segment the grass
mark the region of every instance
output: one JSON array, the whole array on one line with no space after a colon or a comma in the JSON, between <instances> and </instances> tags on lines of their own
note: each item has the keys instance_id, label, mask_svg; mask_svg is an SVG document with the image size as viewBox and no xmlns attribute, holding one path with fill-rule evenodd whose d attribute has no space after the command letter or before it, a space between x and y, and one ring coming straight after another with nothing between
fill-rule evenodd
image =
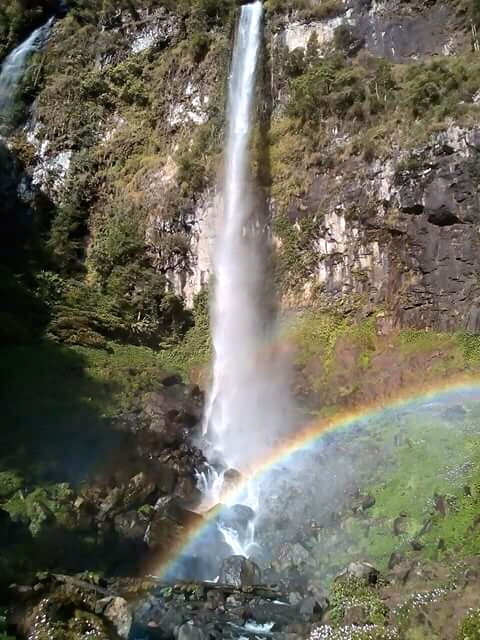
<instances>
[{"instance_id":1,"label":"grass","mask_svg":"<svg viewBox=\"0 0 480 640\"><path fill-rule=\"evenodd\" d=\"M357 459L356 482L363 495L372 495L375 499L374 505L365 511L354 509L355 500L345 506L340 526L327 527L317 539L310 542L312 551L317 561L318 578L331 578L350 562L356 560L369 561L382 572L387 571L389 559L393 552L433 560L442 559L454 561L480 552L480 545L475 525L480 498L480 436L477 425L477 417L473 411L462 420L450 421L441 415L434 415L429 411L417 412L412 411L405 417L383 414L381 428L373 423L368 424L363 433L344 437L341 451L355 450ZM435 496L442 496L445 514L437 509ZM375 467L371 466L372 452L377 447L378 453ZM421 550L414 551L411 544L413 539L421 543ZM471 487L471 496L464 496L464 485Z\"/></svg>"},{"instance_id":2,"label":"grass","mask_svg":"<svg viewBox=\"0 0 480 640\"><path fill-rule=\"evenodd\" d=\"M27 482L59 481L78 482L84 479L109 452L118 440L119 434L113 429L111 418L119 413L137 409L143 393L158 386L165 370L156 353L147 348L112 345L110 352L80 347L66 348L51 342L46 341L35 345L3 347L0 353L0 392L4 427L0 434L0 470L11 474L17 472L24 476ZM6 477L9 484L15 484L15 475Z\"/></svg>"},{"instance_id":3,"label":"grass","mask_svg":"<svg viewBox=\"0 0 480 640\"><path fill-rule=\"evenodd\" d=\"M303 395L316 395L316 404L310 408L316 411L327 406L363 404L397 394L401 388L419 386L420 381L427 386L445 378L477 374L480 370L480 337L461 332L451 333L412 329L405 329L393 332L387 336L377 334L375 316L356 322L344 315L311 310L295 318L286 332L296 348L295 361L297 372L296 389Z\"/></svg>"}]
</instances>

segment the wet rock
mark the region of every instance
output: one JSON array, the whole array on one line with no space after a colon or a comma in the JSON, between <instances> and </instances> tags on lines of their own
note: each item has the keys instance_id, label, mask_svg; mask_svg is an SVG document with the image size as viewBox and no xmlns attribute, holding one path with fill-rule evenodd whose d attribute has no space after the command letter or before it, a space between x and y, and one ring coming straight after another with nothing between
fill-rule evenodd
<instances>
[{"instance_id":1,"label":"wet rock","mask_svg":"<svg viewBox=\"0 0 480 640\"><path fill-rule=\"evenodd\" d=\"M118 597L112 597L106 605L103 611L104 617L112 623L116 630L119 637L123 640L128 640L133 619L132 613L125 599Z\"/></svg>"},{"instance_id":2,"label":"wet rock","mask_svg":"<svg viewBox=\"0 0 480 640\"><path fill-rule=\"evenodd\" d=\"M150 549L167 548L169 544L173 544L177 541L180 534L180 529L173 521L163 514L157 513L149 524L146 530L144 540Z\"/></svg>"},{"instance_id":3,"label":"wet rock","mask_svg":"<svg viewBox=\"0 0 480 640\"><path fill-rule=\"evenodd\" d=\"M206 595L206 607L211 610L216 610L222 608L224 603L225 599L223 592L219 590L209 590Z\"/></svg>"},{"instance_id":4,"label":"wet rock","mask_svg":"<svg viewBox=\"0 0 480 640\"><path fill-rule=\"evenodd\" d=\"M209 635L201 627L197 626L190 622L187 622L180 627L178 631L177 640L209 640Z\"/></svg>"},{"instance_id":5,"label":"wet rock","mask_svg":"<svg viewBox=\"0 0 480 640\"><path fill-rule=\"evenodd\" d=\"M242 481L243 477L241 473L234 469L228 469L224 474L224 490L227 492L236 488Z\"/></svg>"},{"instance_id":6,"label":"wet rock","mask_svg":"<svg viewBox=\"0 0 480 640\"><path fill-rule=\"evenodd\" d=\"M312 622L319 621L327 608L320 603L319 603L315 597L311 596L305 598L299 603L298 610L299 617L303 620L307 622Z\"/></svg>"},{"instance_id":7,"label":"wet rock","mask_svg":"<svg viewBox=\"0 0 480 640\"><path fill-rule=\"evenodd\" d=\"M300 567L312 564L313 560L311 555L303 545L299 543L291 544L285 543L287 544L282 545L280 549L277 557L272 563L272 567L276 570L281 572L291 567Z\"/></svg>"},{"instance_id":8,"label":"wet rock","mask_svg":"<svg viewBox=\"0 0 480 640\"><path fill-rule=\"evenodd\" d=\"M191 397L189 388L184 385L174 384L149 395L145 404L144 412L150 424L150 429L161 437L165 445L171 446L180 444L186 441L189 433L200 422L202 414L202 402Z\"/></svg>"},{"instance_id":9,"label":"wet rock","mask_svg":"<svg viewBox=\"0 0 480 640\"><path fill-rule=\"evenodd\" d=\"M115 531L125 538L139 543L143 541L148 523L145 517L144 517L136 511L130 511L125 513L119 514L114 518L114 525Z\"/></svg>"},{"instance_id":10,"label":"wet rock","mask_svg":"<svg viewBox=\"0 0 480 640\"><path fill-rule=\"evenodd\" d=\"M160 516L164 515L177 524L184 526L194 526L199 525L203 520L202 516L185 508L178 499L166 497L159 500L156 505L155 508L157 512Z\"/></svg>"},{"instance_id":11,"label":"wet rock","mask_svg":"<svg viewBox=\"0 0 480 640\"><path fill-rule=\"evenodd\" d=\"M144 472L140 472L129 480L129 481L122 499L122 509L132 509L148 503L154 503L157 492L157 486Z\"/></svg>"},{"instance_id":12,"label":"wet rock","mask_svg":"<svg viewBox=\"0 0 480 640\"><path fill-rule=\"evenodd\" d=\"M155 467L154 471L156 483L158 490L161 495L168 495L172 494L175 488L177 481L177 472L171 467L165 464L159 464Z\"/></svg>"},{"instance_id":13,"label":"wet rock","mask_svg":"<svg viewBox=\"0 0 480 640\"><path fill-rule=\"evenodd\" d=\"M238 532L243 532L247 529L248 525L255 517L255 512L249 507L245 505L240 505L238 504L222 509L218 519L222 526L233 529Z\"/></svg>"},{"instance_id":14,"label":"wet rock","mask_svg":"<svg viewBox=\"0 0 480 640\"><path fill-rule=\"evenodd\" d=\"M193 508L199 505L202 499L202 494L191 475L184 474L179 477L175 487L174 495L181 499L184 504Z\"/></svg>"},{"instance_id":15,"label":"wet rock","mask_svg":"<svg viewBox=\"0 0 480 640\"><path fill-rule=\"evenodd\" d=\"M369 563L359 561L361 562L354 562L350 563L346 569L341 575L351 576L366 583L366 584L373 585L377 583L379 575L379 571Z\"/></svg>"},{"instance_id":16,"label":"wet rock","mask_svg":"<svg viewBox=\"0 0 480 640\"><path fill-rule=\"evenodd\" d=\"M28 638L42 638L68 638L72 640L81 640L90 637L100 640L109 640L110 636L106 625L99 616L90 611L84 610L78 603L61 593L54 593L42 599L29 616L26 629Z\"/></svg>"},{"instance_id":17,"label":"wet rock","mask_svg":"<svg viewBox=\"0 0 480 640\"><path fill-rule=\"evenodd\" d=\"M230 556L222 561L220 572L220 582L224 584L232 585L238 588L252 586L260 583L261 579L261 573L259 567L254 563L242 556Z\"/></svg>"}]
</instances>

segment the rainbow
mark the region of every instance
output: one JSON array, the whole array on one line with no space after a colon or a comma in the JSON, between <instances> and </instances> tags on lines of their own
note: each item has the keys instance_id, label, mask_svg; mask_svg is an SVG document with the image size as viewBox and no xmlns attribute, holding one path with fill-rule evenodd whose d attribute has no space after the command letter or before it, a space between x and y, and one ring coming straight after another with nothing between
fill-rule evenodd
<instances>
[{"instance_id":1,"label":"rainbow","mask_svg":"<svg viewBox=\"0 0 480 640\"><path fill-rule=\"evenodd\" d=\"M426 406L430 403L441 403L446 404L461 400L480 401L480 378L480 377L464 376L428 386L404 389L396 395L370 404L341 412L332 417L319 420L309 423L298 431L292 438L283 442L258 464L244 473L242 482L224 496L225 503L232 504L245 489L249 483L259 478L274 466L280 463L287 463L290 458L300 451L307 450L321 440L326 434L339 431L346 431L360 424L389 417L396 413L417 407ZM204 514L203 520L194 526L186 529L179 543L174 549L170 549L169 557L157 559L150 563L149 573L163 580L166 575L174 572L175 566L186 553L191 545L201 538L223 507L220 505Z\"/></svg>"}]
</instances>

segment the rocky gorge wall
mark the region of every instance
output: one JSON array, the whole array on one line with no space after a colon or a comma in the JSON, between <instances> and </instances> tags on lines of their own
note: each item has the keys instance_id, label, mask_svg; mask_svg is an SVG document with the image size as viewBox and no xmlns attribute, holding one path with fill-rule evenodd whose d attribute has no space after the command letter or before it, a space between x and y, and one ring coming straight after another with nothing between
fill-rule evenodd
<instances>
[{"instance_id":1,"label":"rocky gorge wall","mask_svg":"<svg viewBox=\"0 0 480 640\"><path fill-rule=\"evenodd\" d=\"M478 125L478 66L471 11L467 6L444 3L360 2L324 2L266 4L263 87L259 109L267 123L268 157L263 156L263 179L272 212L272 236L277 256L277 281L285 306L321 305L355 315L377 313L384 331L396 325L480 331L478 279L478 201L480 134ZM128 227L133 218L141 220L139 252L148 258L148 268L165 279L166 287L185 300L188 308L210 279L221 180L224 94L234 14L192 7L185 9L139 2L135 12L119 9L98 21L83 24L71 15L58 23L48 48L32 61L32 72L39 77L27 125L7 142L26 166L22 189L43 192L58 210L75 209L55 231L68 245L73 235L64 228L75 217L75 260L85 265L86 282L98 282L108 290L117 265L105 268L103 258L121 218ZM133 281L127 296L148 285ZM325 75L329 78L323 95L318 93ZM125 268L129 248L119 260ZM138 318L149 315L135 308Z\"/></svg>"}]
</instances>

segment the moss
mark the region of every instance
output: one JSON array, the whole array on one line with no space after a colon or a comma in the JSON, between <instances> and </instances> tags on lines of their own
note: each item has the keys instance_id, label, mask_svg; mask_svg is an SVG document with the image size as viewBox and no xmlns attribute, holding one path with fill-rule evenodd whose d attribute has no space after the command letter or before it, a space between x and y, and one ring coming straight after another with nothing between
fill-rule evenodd
<instances>
[{"instance_id":1,"label":"moss","mask_svg":"<svg viewBox=\"0 0 480 640\"><path fill-rule=\"evenodd\" d=\"M22 487L24 482L23 479L18 472L12 471L0 471L0 500L8 499L10 497L14 494Z\"/></svg>"},{"instance_id":2,"label":"moss","mask_svg":"<svg viewBox=\"0 0 480 640\"><path fill-rule=\"evenodd\" d=\"M68 484L64 483L44 488L37 488L28 494L18 491L2 506L10 515L13 520L24 522L34 536L39 534L43 525L56 523L62 526L71 527L75 525L75 517L72 502L73 492Z\"/></svg>"},{"instance_id":3,"label":"moss","mask_svg":"<svg viewBox=\"0 0 480 640\"><path fill-rule=\"evenodd\" d=\"M343 576L336 579L333 584L329 593L330 607L330 615L333 623L338 625L343 623L345 619L345 615L349 608L358 607L363 610L365 618L363 622L366 624L381 625L387 621L388 609L381 599L377 591L372 587L365 586L364 582L352 576Z\"/></svg>"},{"instance_id":4,"label":"moss","mask_svg":"<svg viewBox=\"0 0 480 640\"><path fill-rule=\"evenodd\" d=\"M315 249L315 244L319 237L322 215L307 215L297 220L295 224L284 214L278 214L273 221L273 231L281 243L277 253L277 279L284 288L292 290L304 283L307 278L312 275L318 260Z\"/></svg>"},{"instance_id":5,"label":"moss","mask_svg":"<svg viewBox=\"0 0 480 640\"><path fill-rule=\"evenodd\" d=\"M480 640L480 610L476 609L468 612L461 624L456 637L456 640Z\"/></svg>"}]
</instances>

